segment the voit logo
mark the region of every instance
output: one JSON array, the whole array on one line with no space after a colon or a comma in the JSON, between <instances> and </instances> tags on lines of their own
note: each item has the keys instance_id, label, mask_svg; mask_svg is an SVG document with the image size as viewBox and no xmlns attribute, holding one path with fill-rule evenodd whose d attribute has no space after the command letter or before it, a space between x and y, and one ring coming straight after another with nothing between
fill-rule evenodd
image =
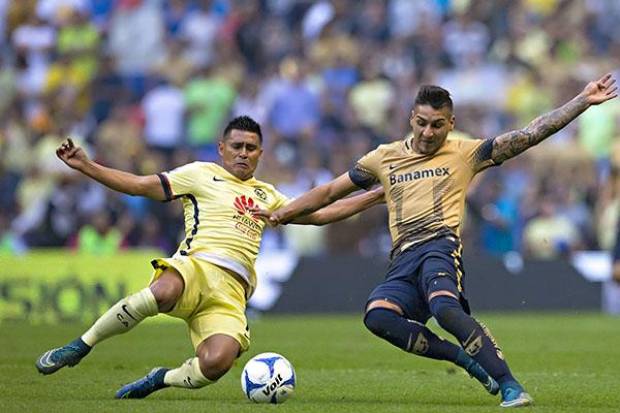
<instances>
[{"instance_id":1,"label":"voit logo","mask_svg":"<svg viewBox=\"0 0 620 413\"><path fill-rule=\"evenodd\" d=\"M250 210L257 206L253 199L244 195L235 198L234 205L237 211L241 215L246 215L246 212L254 221L258 221L259 218L252 214Z\"/></svg>"}]
</instances>

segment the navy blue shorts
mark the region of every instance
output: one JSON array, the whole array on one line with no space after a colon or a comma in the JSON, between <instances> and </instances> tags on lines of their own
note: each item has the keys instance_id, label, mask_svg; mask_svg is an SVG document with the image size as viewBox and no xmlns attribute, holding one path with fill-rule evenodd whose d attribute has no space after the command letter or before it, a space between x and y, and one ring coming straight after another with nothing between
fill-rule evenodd
<instances>
[{"instance_id":1,"label":"navy blue shorts","mask_svg":"<svg viewBox=\"0 0 620 413\"><path fill-rule=\"evenodd\" d=\"M457 239L450 237L443 237L426 242L421 245L407 249L395 258L391 263L384 281L372 291L367 301L367 305L371 302L377 300L386 300L395 303L404 311L404 315L408 318L424 323L431 317L428 301L428 295L435 291L446 290L451 292L458 298L465 311L469 314L470 310L464 292L463 278L464 274L461 256L461 244Z\"/></svg>"}]
</instances>

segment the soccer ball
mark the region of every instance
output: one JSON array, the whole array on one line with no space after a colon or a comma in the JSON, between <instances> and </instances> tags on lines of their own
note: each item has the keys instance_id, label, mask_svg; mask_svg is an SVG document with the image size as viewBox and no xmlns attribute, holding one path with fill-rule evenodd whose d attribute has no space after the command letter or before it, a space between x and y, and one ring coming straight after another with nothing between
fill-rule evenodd
<instances>
[{"instance_id":1,"label":"soccer ball","mask_svg":"<svg viewBox=\"0 0 620 413\"><path fill-rule=\"evenodd\" d=\"M295 372L290 362L280 354L274 353L261 353L250 359L246 364L243 370L241 378L241 383L242 389L248 399L257 403L271 403L275 404L284 402L293 392L296 382Z\"/></svg>"}]
</instances>

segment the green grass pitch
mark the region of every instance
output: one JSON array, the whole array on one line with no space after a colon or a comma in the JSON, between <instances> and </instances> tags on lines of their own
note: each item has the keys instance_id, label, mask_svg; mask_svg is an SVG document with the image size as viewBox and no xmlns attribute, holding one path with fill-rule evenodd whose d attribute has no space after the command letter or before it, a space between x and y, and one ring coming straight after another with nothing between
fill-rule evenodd
<instances>
[{"instance_id":1,"label":"green grass pitch","mask_svg":"<svg viewBox=\"0 0 620 413\"><path fill-rule=\"evenodd\" d=\"M38 375L34 366L35 357L47 349L64 343L80 334L84 325L38 326L10 323L0 324L0 411L5 412L270 412L498 412L499 397L489 396L477 382L445 362L427 360L405 353L374 337L364 329L360 316L323 316L266 316L251 322L252 346L233 369L216 384L199 390L165 389L143 400L114 400L113 395L119 386L146 374L152 367L160 365L175 367L192 354L184 323L145 323L127 334L102 343L77 367L64 369L51 376ZM478 318L488 325L502 347L513 371L536 400L533 412L620 412L620 319L596 314L483 314ZM246 400L240 389L240 373L244 363L253 355L266 350L284 354L295 366L298 380L294 397L282 405L257 405Z\"/></svg>"}]
</instances>

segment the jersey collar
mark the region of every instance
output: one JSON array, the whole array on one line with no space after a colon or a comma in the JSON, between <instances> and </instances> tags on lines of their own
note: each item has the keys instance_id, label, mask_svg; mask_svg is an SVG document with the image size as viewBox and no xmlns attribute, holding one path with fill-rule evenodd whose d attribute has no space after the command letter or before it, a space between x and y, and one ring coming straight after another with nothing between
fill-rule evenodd
<instances>
[{"instance_id":1,"label":"jersey collar","mask_svg":"<svg viewBox=\"0 0 620 413\"><path fill-rule=\"evenodd\" d=\"M214 164L220 171L221 176L228 180L244 184L252 185L256 183L256 178L253 176L245 181L238 178L229 172L219 164L215 163Z\"/></svg>"}]
</instances>

